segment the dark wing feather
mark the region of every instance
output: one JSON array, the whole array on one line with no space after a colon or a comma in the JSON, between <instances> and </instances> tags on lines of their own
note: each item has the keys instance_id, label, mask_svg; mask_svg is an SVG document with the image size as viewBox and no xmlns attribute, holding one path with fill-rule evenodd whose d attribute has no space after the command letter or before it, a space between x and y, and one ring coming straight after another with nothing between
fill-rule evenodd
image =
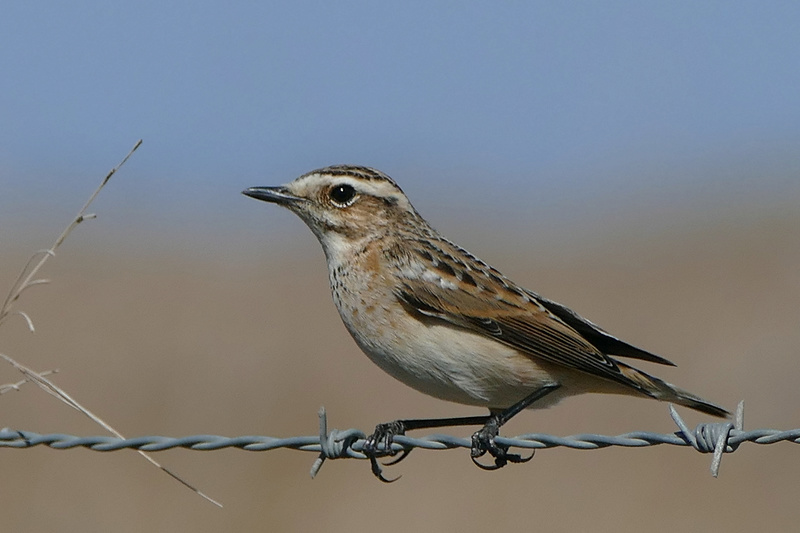
<instances>
[{"instance_id":1,"label":"dark wing feather","mask_svg":"<svg viewBox=\"0 0 800 533\"><path fill-rule=\"evenodd\" d=\"M631 345L609 334L596 325L582 317L570 309L562 305L544 298L534 293L528 292L529 296L537 300L552 313L557 316L602 352L628 358L638 359L671 366L676 366L673 362L654 354Z\"/></svg>"},{"instance_id":2,"label":"dark wing feather","mask_svg":"<svg viewBox=\"0 0 800 533\"><path fill-rule=\"evenodd\" d=\"M522 352L549 362L583 371L641 389L641 386L631 380L622 373L616 361L601 351L557 315L546 308L541 308L532 302L522 307L497 299L486 300L466 291L443 288L422 281L406 280L396 292L396 297L422 315L437 318L495 339Z\"/></svg>"}]
</instances>

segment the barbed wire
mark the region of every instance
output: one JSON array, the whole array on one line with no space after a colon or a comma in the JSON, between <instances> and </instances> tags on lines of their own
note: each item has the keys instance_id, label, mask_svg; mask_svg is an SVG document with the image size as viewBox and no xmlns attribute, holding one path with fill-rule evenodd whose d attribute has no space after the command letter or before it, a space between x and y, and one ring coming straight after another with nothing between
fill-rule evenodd
<instances>
[{"instance_id":1,"label":"barbed wire","mask_svg":"<svg viewBox=\"0 0 800 533\"><path fill-rule=\"evenodd\" d=\"M66 434L44 434L7 428L0 429L0 447L24 449L42 445L57 449L69 449L79 447L105 452L128 449L152 452L178 448L207 451L229 448L237 448L248 451L266 451L284 448L319 453L311 468L311 476L315 477L326 459L354 458L366 459L363 449L367 434L358 429L328 430L325 408L319 411L319 435L282 438L263 436L249 436L227 437L216 435L196 435L180 437L146 436L124 439L108 436L77 436ZM537 449L564 447L581 450L597 449L615 446L624 447L644 447L664 444L691 447L702 453L713 453L711 472L714 477L718 475L722 455L736 450L741 443L771 444L784 441L800 444L800 429L786 430L762 429L743 431L743 414L744 402L740 402L733 421L699 424L693 431L688 427L672 405L669 406L670 414L678 428L676 432L667 434L639 431L613 436L594 434L581 434L566 436L533 433L512 437L496 437L496 443L510 448ZM410 451L417 448L436 450L472 447L471 439L440 434L433 434L419 438L402 435L395 436L390 450L379 450L388 455Z\"/></svg>"}]
</instances>

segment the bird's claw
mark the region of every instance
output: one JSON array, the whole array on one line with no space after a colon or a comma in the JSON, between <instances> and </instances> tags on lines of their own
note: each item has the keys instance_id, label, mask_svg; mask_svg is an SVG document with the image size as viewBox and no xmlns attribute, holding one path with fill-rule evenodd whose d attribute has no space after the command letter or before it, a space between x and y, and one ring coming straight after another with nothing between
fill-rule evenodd
<instances>
[{"instance_id":1,"label":"bird's claw","mask_svg":"<svg viewBox=\"0 0 800 533\"><path fill-rule=\"evenodd\" d=\"M374 432L366 440L363 446L362 451L370 461L372 473L382 482L389 483L396 481L400 476L390 479L384 477L381 465L377 459L380 457L393 456L399 453L392 448L393 439L397 435L404 435L405 431L405 427L401 420L377 425ZM411 450L402 450L399 456L383 464L385 466L389 466L397 464L408 456Z\"/></svg>"},{"instance_id":2,"label":"bird's claw","mask_svg":"<svg viewBox=\"0 0 800 533\"><path fill-rule=\"evenodd\" d=\"M497 420L493 418L486 423L483 428L476 432L472 435L471 458L474 464L482 469L491 471L500 469L510 463L524 463L530 461L534 455L533 451L529 457L523 457L518 454L508 453L508 446L499 444L494 441L497 436L499 431L499 424ZM488 452L494 459L494 465L486 465L481 463L477 460Z\"/></svg>"}]
</instances>

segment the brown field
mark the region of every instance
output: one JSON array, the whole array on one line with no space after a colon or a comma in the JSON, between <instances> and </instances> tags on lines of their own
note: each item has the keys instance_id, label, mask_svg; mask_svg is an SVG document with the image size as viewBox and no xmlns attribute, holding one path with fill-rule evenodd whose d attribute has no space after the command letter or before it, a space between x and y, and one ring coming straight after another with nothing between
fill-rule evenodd
<instances>
[{"instance_id":1,"label":"brown field","mask_svg":"<svg viewBox=\"0 0 800 533\"><path fill-rule=\"evenodd\" d=\"M418 451L386 473L404 477L390 486L374 480L364 461L329 461L314 481L307 475L315 454L286 450L259 453L234 450L207 452L181 450L156 453L155 458L226 505L219 510L176 483L132 451L101 453L84 450L1 450L3 531L504 531L696 531L795 530L800 518L800 449L791 443L766 446L747 444L724 458L718 480L709 475L710 458L685 448L665 447L589 451L541 450L531 462L488 473L473 467L465 450ZM57 383L128 436L209 434L290 436L316 434L318 407L326 406L331 427L365 429L394 418L468 415L477 411L425 397L388 378L360 353L342 326L330 300L321 250L305 228L294 220L295 243L260 230L261 242L234 255L195 250L97 245L77 233L45 271L54 284L27 292L21 305L35 320L38 332L31 337L20 319L3 325L0 350L39 370L58 368ZM797 210L764 208L746 213L696 216L674 224L596 228L588 234L565 236L561 246L527 237L522 248L512 248L513 237L493 241L456 232L454 219L436 226L525 286L572 307L622 338L676 361L678 368L641 367L729 408L746 399L745 428L800 428L800 215ZM524 412L505 429L506 436L529 432L617 434L637 430L673 432L666 404L628 398L589 396L571 399L550 410ZM99 427L31 385L0 397L3 426L45 433L102 434ZM0 287L8 287L30 250L13 243L0 257ZM0 384L21 379L10 367L2 366ZM703 418L682 410L691 427ZM260 218L266 225L279 217L273 213Z\"/></svg>"}]
</instances>

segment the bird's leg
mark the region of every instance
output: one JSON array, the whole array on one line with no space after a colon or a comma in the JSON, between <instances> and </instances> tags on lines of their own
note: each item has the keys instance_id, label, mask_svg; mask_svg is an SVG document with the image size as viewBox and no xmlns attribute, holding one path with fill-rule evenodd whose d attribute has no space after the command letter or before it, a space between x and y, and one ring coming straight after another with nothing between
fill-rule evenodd
<instances>
[{"instance_id":1,"label":"bird's leg","mask_svg":"<svg viewBox=\"0 0 800 533\"><path fill-rule=\"evenodd\" d=\"M378 461L379 457L392 456L397 453L392 448L393 438L398 435L404 435L406 431L456 426L479 425L484 426L472 436L471 458L482 469L493 470L500 468L510 462L515 463L525 462L531 458L523 458L517 454L509 454L506 446L500 446L493 441L498 434L500 427L514 416L540 399L559 388L559 384L551 384L538 389L507 409L489 415L438 419L414 419L398 420L377 425L374 431L366 440L361 451L370 459L373 474L383 482L392 482L399 478L388 479L383 476L381 465ZM486 467L475 460L489 452L495 460L495 465ZM385 466L394 465L405 459L411 450L403 450L399 457L388 462Z\"/></svg>"},{"instance_id":2,"label":"bird's leg","mask_svg":"<svg viewBox=\"0 0 800 533\"><path fill-rule=\"evenodd\" d=\"M519 463L526 462L532 458L533 454L525 459L518 454L508 454L508 446L496 444L494 440L499 433L499 428L521 411L529 407L535 402L559 388L559 384L551 384L538 389L518 402L504 410L492 413L487 419L483 427L472 435L471 458L476 465L485 470L495 470L503 467L508 463ZM494 465L488 466L480 463L476 460L488 452L494 459Z\"/></svg>"},{"instance_id":3,"label":"bird's leg","mask_svg":"<svg viewBox=\"0 0 800 533\"><path fill-rule=\"evenodd\" d=\"M377 462L377 457L392 456L397 453L392 448L392 443L395 436L404 435L406 431L412 430L469 425L483 425L489 423L492 415L439 419L419 419L397 420L387 423L378 424L372 434L366 440L361 451L370 459L373 474L383 482L392 482L399 478L387 479L382 475L381 465ZM384 464L387 466L396 464L403 460L412 450L403 450L400 456Z\"/></svg>"}]
</instances>

